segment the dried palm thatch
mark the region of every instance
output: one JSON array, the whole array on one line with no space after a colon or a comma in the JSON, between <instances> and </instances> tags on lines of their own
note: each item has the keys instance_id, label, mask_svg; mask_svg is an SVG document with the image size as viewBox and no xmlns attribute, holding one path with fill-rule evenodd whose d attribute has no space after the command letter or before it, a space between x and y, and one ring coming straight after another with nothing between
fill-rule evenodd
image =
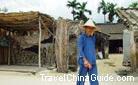
<instances>
[{"instance_id":1,"label":"dried palm thatch","mask_svg":"<svg viewBox=\"0 0 138 85\"><path fill-rule=\"evenodd\" d=\"M6 13L0 13L0 28L1 28L7 31L8 32L12 32L13 35L10 35L15 38L22 48L26 48L31 46L34 45L38 44L39 26L39 18L41 18L42 30L42 36L41 40L47 39L51 34L49 33L52 33L55 27L54 20L54 18L53 18L48 15L37 12L31 12L33 11L29 12L11 13L4 14ZM25 33L27 34L24 34Z\"/></svg>"},{"instance_id":2,"label":"dried palm thatch","mask_svg":"<svg viewBox=\"0 0 138 85\"><path fill-rule=\"evenodd\" d=\"M4 14L6 13L0 13L0 28L3 28L11 31L18 30L25 30L34 29L38 29L38 21L39 17L41 17L45 24L48 28L52 28L53 26L53 18L48 15L37 12L22 12L18 13L10 13Z\"/></svg>"}]
</instances>

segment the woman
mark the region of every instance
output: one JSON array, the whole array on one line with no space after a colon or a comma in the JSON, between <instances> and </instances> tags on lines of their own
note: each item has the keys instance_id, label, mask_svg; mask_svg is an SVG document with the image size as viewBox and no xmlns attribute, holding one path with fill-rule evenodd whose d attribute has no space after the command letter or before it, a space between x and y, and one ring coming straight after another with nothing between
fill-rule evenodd
<instances>
[{"instance_id":1,"label":"woman","mask_svg":"<svg viewBox=\"0 0 138 85\"><path fill-rule=\"evenodd\" d=\"M97 78L96 80L97 76L97 72L96 57L96 50L95 45L96 39L94 34L97 29L92 20L93 19L89 19L83 26L83 27L85 31L85 33L83 33L79 36L78 43L78 62L80 67L78 75L77 84L78 85L84 85L85 79L88 76L86 76L88 72L89 82L90 80L90 85L99 85L98 82Z\"/></svg>"}]
</instances>

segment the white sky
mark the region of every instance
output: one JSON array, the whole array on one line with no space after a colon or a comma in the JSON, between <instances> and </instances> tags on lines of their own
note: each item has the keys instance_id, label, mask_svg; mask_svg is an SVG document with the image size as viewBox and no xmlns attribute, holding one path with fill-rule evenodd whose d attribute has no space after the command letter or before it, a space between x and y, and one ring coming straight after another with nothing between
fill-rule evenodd
<instances>
[{"instance_id":1,"label":"white sky","mask_svg":"<svg viewBox=\"0 0 138 85\"><path fill-rule=\"evenodd\" d=\"M71 10L72 9L69 9L66 5L68 0L0 0L0 8L5 7L7 7L9 12L27 11L40 11L40 12L48 14L53 17L57 19L60 16L66 18L68 18L72 19ZM98 14L97 11L98 5L101 0L79 0L77 1L82 2L86 1L88 2L87 7L89 9L92 11L92 16L95 22L96 21L98 23L102 23L103 21L103 16L102 14ZM118 7L124 6L122 7L128 7L129 4L134 1L138 1L138 0L104 0L107 2L112 2L118 4Z\"/></svg>"}]
</instances>

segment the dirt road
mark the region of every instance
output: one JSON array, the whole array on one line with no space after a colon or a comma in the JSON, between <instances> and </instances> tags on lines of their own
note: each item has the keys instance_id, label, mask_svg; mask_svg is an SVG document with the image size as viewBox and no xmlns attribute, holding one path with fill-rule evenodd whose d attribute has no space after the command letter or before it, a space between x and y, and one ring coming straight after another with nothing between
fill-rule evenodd
<instances>
[{"instance_id":1,"label":"dirt road","mask_svg":"<svg viewBox=\"0 0 138 85\"><path fill-rule=\"evenodd\" d=\"M68 74L58 73L54 70L45 70L47 69L44 70L40 72L35 75L33 75L29 73L10 72L0 71L0 85L75 85L76 81L69 81L65 80L61 81L60 80L50 81L50 79L51 75L53 77L57 76L64 77L64 75L75 75L76 77L77 73L78 72L69 72ZM98 69L99 75L106 76L107 74L112 75L116 78L118 75L119 77L118 72L124 69L126 69L126 68L122 66L122 55L114 54L115 55L110 55L109 59L99 60L97 60ZM129 80L128 82L124 81L99 81L100 83L100 85L137 85L138 83L138 75L134 74L133 75L135 79L135 80L131 82ZM43 75L50 76L46 78L49 79L49 82L48 80L44 80L44 76L42 78L42 74ZM89 85L89 83L87 80L85 85ZM69 79L72 79L72 76L70 76Z\"/></svg>"}]
</instances>

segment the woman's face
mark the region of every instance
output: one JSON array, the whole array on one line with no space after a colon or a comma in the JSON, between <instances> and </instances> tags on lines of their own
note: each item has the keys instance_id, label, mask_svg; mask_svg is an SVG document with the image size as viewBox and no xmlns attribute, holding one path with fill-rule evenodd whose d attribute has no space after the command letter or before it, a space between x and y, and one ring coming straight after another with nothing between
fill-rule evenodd
<instances>
[{"instance_id":1,"label":"woman's face","mask_svg":"<svg viewBox=\"0 0 138 85\"><path fill-rule=\"evenodd\" d=\"M85 29L86 34L91 35L93 35L94 31L95 33L95 28L93 27L86 26Z\"/></svg>"}]
</instances>

